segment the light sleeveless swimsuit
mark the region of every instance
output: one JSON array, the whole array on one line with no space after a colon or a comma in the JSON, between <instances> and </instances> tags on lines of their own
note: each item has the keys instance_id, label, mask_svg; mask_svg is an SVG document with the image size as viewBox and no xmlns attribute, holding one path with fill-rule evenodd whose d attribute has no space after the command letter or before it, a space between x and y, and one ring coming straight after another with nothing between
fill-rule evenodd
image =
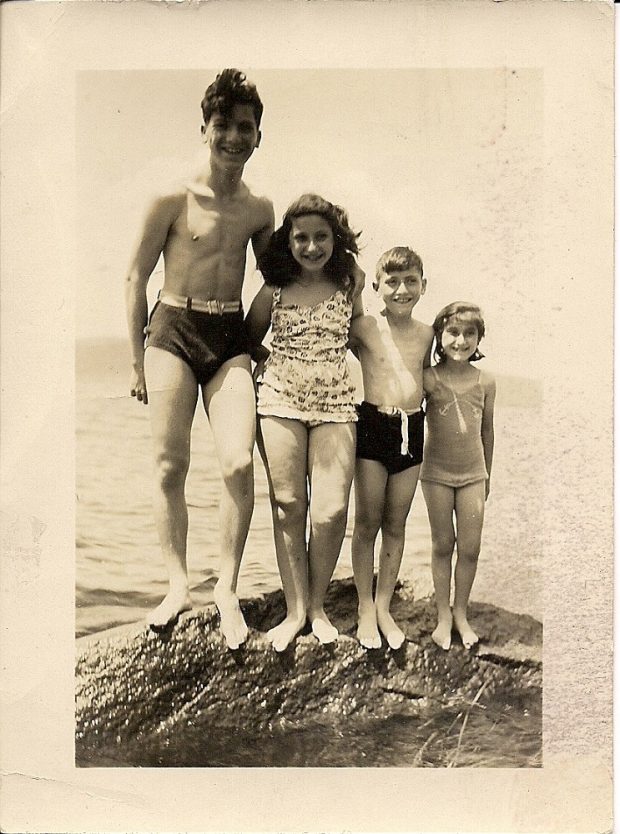
<instances>
[{"instance_id":1,"label":"light sleeveless swimsuit","mask_svg":"<svg viewBox=\"0 0 620 834\"><path fill-rule=\"evenodd\" d=\"M281 303L281 287L273 292L271 316L272 332L271 353L266 362L262 376L258 381L258 415L273 416L302 420L310 427L329 422L353 422L357 420L355 405L355 387L351 382L346 356L352 310L352 303L343 291L338 290L330 297L312 306L304 306Z\"/></svg>"},{"instance_id":2,"label":"light sleeveless swimsuit","mask_svg":"<svg viewBox=\"0 0 620 834\"><path fill-rule=\"evenodd\" d=\"M456 393L448 384L444 382L433 367L431 371L435 380L434 392L427 395L426 408L427 437L424 449L424 459L419 479L439 483L456 488L487 479L488 475L486 470L481 433L482 417L484 405L484 391L480 379L480 371L471 386L463 392Z\"/></svg>"}]
</instances>

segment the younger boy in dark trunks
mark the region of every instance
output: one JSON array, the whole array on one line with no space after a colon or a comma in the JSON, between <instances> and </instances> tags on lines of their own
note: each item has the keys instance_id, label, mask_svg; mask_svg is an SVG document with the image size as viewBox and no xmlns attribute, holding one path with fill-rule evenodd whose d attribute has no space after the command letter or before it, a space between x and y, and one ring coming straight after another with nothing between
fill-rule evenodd
<instances>
[{"instance_id":1,"label":"younger boy in dark trunks","mask_svg":"<svg viewBox=\"0 0 620 834\"><path fill-rule=\"evenodd\" d=\"M253 449L255 438L255 397L240 298L249 241L257 258L264 250L275 225L271 200L253 193L242 180L244 166L260 143L260 123L263 107L254 85L238 69L224 69L208 88L202 101L204 162L191 179L161 193L149 204L132 258L126 284L126 303L133 364L131 395L149 405L156 463L154 509L160 542L169 577L169 593L147 620L154 626L165 626L191 607L186 562L188 515L184 489L190 458L190 433L199 392L211 425L223 481L219 520L221 565L214 596L220 614L222 631L230 649L243 643L248 631L235 594L239 569L253 508ZM166 271L163 288L147 324L147 284L162 252Z\"/></svg>"},{"instance_id":2,"label":"younger boy in dark trunks","mask_svg":"<svg viewBox=\"0 0 620 834\"><path fill-rule=\"evenodd\" d=\"M357 637L366 648L379 648L381 644L380 630L392 648L400 648L405 636L391 616L389 609L400 567L404 547L405 525L417 485L423 449L424 415L421 407L423 395L423 368L429 366L433 332L432 328L412 318L412 310L426 290L422 260L408 247L396 247L383 254L377 263L375 287L380 300L380 310L354 319L351 326L350 345L361 363L365 401L360 405L357 438L355 489L356 512L352 543L352 560L359 601ZM375 541L380 529L382 536L379 570L375 598L372 590Z\"/></svg>"}]
</instances>

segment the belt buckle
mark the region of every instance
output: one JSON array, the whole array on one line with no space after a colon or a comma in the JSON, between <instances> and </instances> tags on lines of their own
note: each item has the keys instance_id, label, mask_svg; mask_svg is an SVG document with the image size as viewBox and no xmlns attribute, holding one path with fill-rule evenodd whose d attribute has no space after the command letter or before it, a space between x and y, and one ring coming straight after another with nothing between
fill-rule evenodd
<instances>
[{"instance_id":1,"label":"belt buckle","mask_svg":"<svg viewBox=\"0 0 620 834\"><path fill-rule=\"evenodd\" d=\"M211 314L223 315L223 302L218 299L212 299L207 302L208 306L208 312Z\"/></svg>"}]
</instances>

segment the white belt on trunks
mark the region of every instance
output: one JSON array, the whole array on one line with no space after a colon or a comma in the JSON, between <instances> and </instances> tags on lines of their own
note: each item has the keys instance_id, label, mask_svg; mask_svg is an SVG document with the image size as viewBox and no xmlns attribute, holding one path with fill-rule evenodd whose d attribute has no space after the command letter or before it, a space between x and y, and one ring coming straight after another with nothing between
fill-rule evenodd
<instances>
[{"instance_id":1,"label":"white belt on trunks","mask_svg":"<svg viewBox=\"0 0 620 834\"><path fill-rule=\"evenodd\" d=\"M377 406L378 412L392 416L399 415L401 423L401 455L405 455L409 454L408 435L408 417L412 414L418 413L419 409L411 411L407 411L398 407L390 406Z\"/></svg>"},{"instance_id":2,"label":"white belt on trunks","mask_svg":"<svg viewBox=\"0 0 620 834\"><path fill-rule=\"evenodd\" d=\"M239 300L235 301L222 301L218 299L207 300L183 296L168 292L160 291L157 298L166 305L198 312L203 312L215 315L238 312L241 308L241 303Z\"/></svg>"}]
</instances>

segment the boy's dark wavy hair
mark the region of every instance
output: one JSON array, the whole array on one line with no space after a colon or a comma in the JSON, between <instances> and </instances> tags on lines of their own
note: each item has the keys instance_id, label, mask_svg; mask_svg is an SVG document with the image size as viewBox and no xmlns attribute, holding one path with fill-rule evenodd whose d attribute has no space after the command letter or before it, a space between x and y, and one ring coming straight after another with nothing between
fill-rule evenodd
<instances>
[{"instance_id":1,"label":"boy's dark wavy hair","mask_svg":"<svg viewBox=\"0 0 620 834\"><path fill-rule=\"evenodd\" d=\"M349 274L354 264L354 256L359 253L357 241L360 234L353 231L349 225L348 215L344 209L315 194L304 194L292 203L284 214L282 225L272 234L267 249L258 260L258 266L266 283L271 286L286 286L300 273L301 267L293 257L289 247L289 239L293 219L309 215L319 215L330 225L334 239L334 248L332 256L325 266L325 274L336 283L339 288L345 291L353 291L353 281Z\"/></svg>"},{"instance_id":2,"label":"boy's dark wavy hair","mask_svg":"<svg viewBox=\"0 0 620 834\"><path fill-rule=\"evenodd\" d=\"M433 323L433 328L435 335L434 357L438 363L445 362L446 358L445 352L441 344L442 333L451 319L456 318L467 321L477 327L479 341L485 336L485 324L481 309L476 305L466 302L453 302L442 309L437 315ZM468 361L476 361L485 357L477 348Z\"/></svg>"},{"instance_id":3,"label":"boy's dark wavy hair","mask_svg":"<svg viewBox=\"0 0 620 834\"><path fill-rule=\"evenodd\" d=\"M235 104L249 104L253 109L257 128L259 127L263 111L263 106L255 85L249 81L244 73L237 69L228 68L221 71L207 89L201 103L204 124L206 126L215 111L228 118Z\"/></svg>"}]
</instances>

